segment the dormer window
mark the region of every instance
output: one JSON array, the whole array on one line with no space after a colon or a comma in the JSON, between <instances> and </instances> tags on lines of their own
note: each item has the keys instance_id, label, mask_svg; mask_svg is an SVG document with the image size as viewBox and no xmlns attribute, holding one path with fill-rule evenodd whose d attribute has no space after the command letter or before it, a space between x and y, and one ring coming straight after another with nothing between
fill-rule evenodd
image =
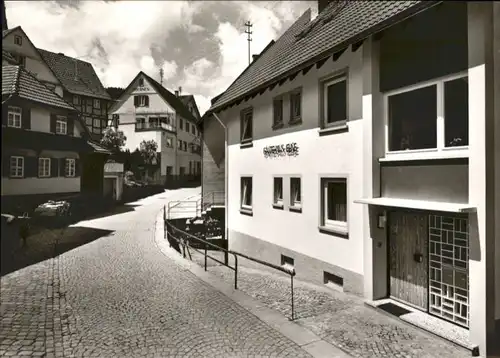
<instances>
[{"instance_id":1,"label":"dormer window","mask_svg":"<svg viewBox=\"0 0 500 358\"><path fill-rule=\"evenodd\" d=\"M12 106L8 106L8 126L11 127L17 128L21 128L21 115L22 111L21 108Z\"/></svg>"},{"instance_id":2,"label":"dormer window","mask_svg":"<svg viewBox=\"0 0 500 358\"><path fill-rule=\"evenodd\" d=\"M18 35L15 35L14 37L14 41L15 45L22 46L22 37Z\"/></svg>"}]
</instances>

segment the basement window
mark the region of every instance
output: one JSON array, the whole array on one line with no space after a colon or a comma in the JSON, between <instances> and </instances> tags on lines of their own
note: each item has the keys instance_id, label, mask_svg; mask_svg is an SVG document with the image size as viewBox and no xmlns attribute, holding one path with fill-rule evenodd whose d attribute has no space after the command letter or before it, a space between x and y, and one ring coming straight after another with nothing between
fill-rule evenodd
<instances>
[{"instance_id":1,"label":"basement window","mask_svg":"<svg viewBox=\"0 0 500 358\"><path fill-rule=\"evenodd\" d=\"M284 266L288 266L292 268L294 267L294 259L290 257L286 256L282 254L281 257L281 265Z\"/></svg>"},{"instance_id":2,"label":"basement window","mask_svg":"<svg viewBox=\"0 0 500 358\"><path fill-rule=\"evenodd\" d=\"M324 284L330 287L337 289L343 290L343 285L344 281L343 278L337 275L324 271Z\"/></svg>"}]
</instances>

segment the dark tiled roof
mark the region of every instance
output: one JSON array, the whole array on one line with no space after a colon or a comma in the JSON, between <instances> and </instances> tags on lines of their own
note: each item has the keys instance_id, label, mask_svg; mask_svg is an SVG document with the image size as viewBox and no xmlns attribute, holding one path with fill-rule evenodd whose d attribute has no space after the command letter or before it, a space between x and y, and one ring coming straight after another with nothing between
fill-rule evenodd
<instances>
[{"instance_id":1,"label":"dark tiled roof","mask_svg":"<svg viewBox=\"0 0 500 358\"><path fill-rule=\"evenodd\" d=\"M107 154L111 154L111 152L99 144L89 140L88 139L87 143L93 150L94 151L100 153Z\"/></svg>"},{"instance_id":2,"label":"dark tiled roof","mask_svg":"<svg viewBox=\"0 0 500 358\"><path fill-rule=\"evenodd\" d=\"M269 50L258 58L253 66L249 66L245 71L223 94L211 107L209 111L217 110L273 83L293 74L300 69L318 61L348 46L364 39L371 34L382 30L393 23L439 3L439 1L414 1L344 1L339 8L338 2L333 2L311 22L310 17L310 10L306 11L275 43ZM304 36L297 36L302 32Z\"/></svg>"},{"instance_id":3,"label":"dark tiled roof","mask_svg":"<svg viewBox=\"0 0 500 358\"><path fill-rule=\"evenodd\" d=\"M5 95L16 95L22 98L32 101L56 107L77 111L77 110L52 91L21 66L10 65L8 66L2 66L2 97Z\"/></svg>"},{"instance_id":4,"label":"dark tiled roof","mask_svg":"<svg viewBox=\"0 0 500 358\"><path fill-rule=\"evenodd\" d=\"M176 96L168 90L155 80L143 72L141 72L165 101L171 105L177 113L187 120L196 121L196 119L183 102Z\"/></svg>"},{"instance_id":5,"label":"dark tiled roof","mask_svg":"<svg viewBox=\"0 0 500 358\"><path fill-rule=\"evenodd\" d=\"M2 50L2 59L7 61L11 64L17 64L17 62L15 58L7 51L3 49Z\"/></svg>"},{"instance_id":6,"label":"dark tiled roof","mask_svg":"<svg viewBox=\"0 0 500 358\"><path fill-rule=\"evenodd\" d=\"M13 31L21 27L19 26L16 27L11 29L7 29L2 31L2 35L3 39L5 37Z\"/></svg>"},{"instance_id":7,"label":"dark tiled roof","mask_svg":"<svg viewBox=\"0 0 500 358\"><path fill-rule=\"evenodd\" d=\"M66 56L62 54L55 53L41 49L38 49L42 57L58 79L66 89L68 91L73 94L95 97L109 100L111 98L102 84L95 71L92 65L88 62Z\"/></svg>"},{"instance_id":8,"label":"dark tiled roof","mask_svg":"<svg viewBox=\"0 0 500 358\"><path fill-rule=\"evenodd\" d=\"M184 105L187 106L191 98L195 99L193 95L180 95L179 98Z\"/></svg>"}]
</instances>

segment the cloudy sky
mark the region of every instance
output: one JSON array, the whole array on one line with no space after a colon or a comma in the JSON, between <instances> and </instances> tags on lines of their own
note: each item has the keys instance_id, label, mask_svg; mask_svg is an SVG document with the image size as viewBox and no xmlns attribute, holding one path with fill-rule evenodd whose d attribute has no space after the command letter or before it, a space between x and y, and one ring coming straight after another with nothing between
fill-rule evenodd
<instances>
[{"instance_id":1,"label":"cloudy sky","mask_svg":"<svg viewBox=\"0 0 500 358\"><path fill-rule=\"evenodd\" d=\"M202 115L208 109L211 98L224 91L248 64L248 51L244 23L248 20L253 22L251 52L258 53L272 40L278 38L306 9L311 8L314 16L317 12L317 1L82 1L67 0L63 1L6 1L7 19L10 28L20 25L37 47L79 58L93 64L105 87L126 87L140 70L159 80L159 68L164 68L164 85L172 91L181 85L183 94L194 94Z\"/></svg>"}]
</instances>

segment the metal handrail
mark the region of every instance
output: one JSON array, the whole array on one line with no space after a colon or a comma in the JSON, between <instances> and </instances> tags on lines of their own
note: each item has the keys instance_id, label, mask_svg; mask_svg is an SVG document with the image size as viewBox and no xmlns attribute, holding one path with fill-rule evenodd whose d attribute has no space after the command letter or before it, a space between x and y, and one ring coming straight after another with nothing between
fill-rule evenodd
<instances>
[{"instance_id":1,"label":"metal handrail","mask_svg":"<svg viewBox=\"0 0 500 358\"><path fill-rule=\"evenodd\" d=\"M296 269L285 266L280 266L231 250L226 249L198 237L176 227L170 222L167 219L166 207L164 205L164 238L167 239L168 228L175 230L176 232L196 241L204 244L204 253L191 246L187 240L175 237L171 232L170 235L171 237L183 246L183 257L186 258L186 248L191 259L191 255L189 252L189 247L197 252L204 254L204 268L207 272L207 259L209 258L231 269L235 272L234 284L234 288L237 289L238 267L238 257L240 257L277 270L290 275L291 283L291 321L295 320L294 295L294 288L293 279L296 274ZM233 267L207 254L208 247L212 247L219 251L223 251L227 254L233 255L235 264Z\"/></svg>"}]
</instances>

